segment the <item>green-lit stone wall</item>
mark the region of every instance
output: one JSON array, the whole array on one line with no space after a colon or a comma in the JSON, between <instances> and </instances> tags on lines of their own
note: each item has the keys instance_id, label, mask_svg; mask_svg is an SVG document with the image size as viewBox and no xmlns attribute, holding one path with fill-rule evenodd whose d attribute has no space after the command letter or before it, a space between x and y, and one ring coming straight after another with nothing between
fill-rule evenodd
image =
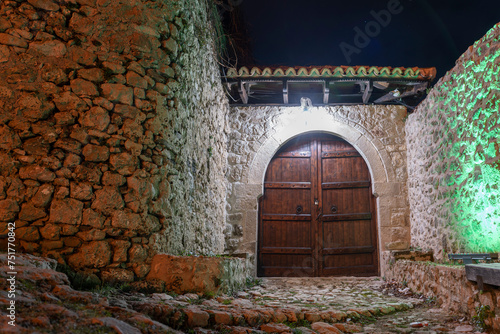
<instances>
[{"instance_id":1,"label":"green-lit stone wall","mask_svg":"<svg viewBox=\"0 0 500 334\"><path fill-rule=\"evenodd\" d=\"M409 193L411 216L412 246L427 249L433 249L438 259L451 252L500 252L500 121L499 117L500 95L500 25L496 24L485 36L466 51L457 62L456 66L439 81L414 113L410 115L406 123L408 153Z\"/></svg>"}]
</instances>

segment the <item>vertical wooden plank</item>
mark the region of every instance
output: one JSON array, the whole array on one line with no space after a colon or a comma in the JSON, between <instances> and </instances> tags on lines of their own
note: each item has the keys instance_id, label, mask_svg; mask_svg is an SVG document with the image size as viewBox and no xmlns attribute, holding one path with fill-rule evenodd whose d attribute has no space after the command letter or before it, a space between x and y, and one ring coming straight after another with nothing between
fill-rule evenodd
<instances>
[{"instance_id":1,"label":"vertical wooden plank","mask_svg":"<svg viewBox=\"0 0 500 334\"><path fill-rule=\"evenodd\" d=\"M314 276L320 276L319 259L319 244L320 240L319 237L320 227L317 219L321 209L321 176L319 172L321 168L321 154L319 153L321 149L321 145L318 145L318 139L312 139L310 143L311 151L311 178L312 182L310 203L311 201L311 210L312 218L311 216L312 228L312 239L313 247L312 256ZM318 205L314 204L317 200Z\"/></svg>"}]
</instances>

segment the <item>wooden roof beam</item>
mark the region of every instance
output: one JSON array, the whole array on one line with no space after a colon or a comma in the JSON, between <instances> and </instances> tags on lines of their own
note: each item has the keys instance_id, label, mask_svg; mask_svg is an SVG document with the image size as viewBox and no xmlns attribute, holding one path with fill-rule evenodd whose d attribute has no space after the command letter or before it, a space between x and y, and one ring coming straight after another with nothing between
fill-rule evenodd
<instances>
[{"instance_id":1,"label":"wooden roof beam","mask_svg":"<svg viewBox=\"0 0 500 334\"><path fill-rule=\"evenodd\" d=\"M366 82L365 83L364 90L362 99L363 103L363 104L367 104L371 96L373 89L373 85L372 81L368 81Z\"/></svg>"},{"instance_id":2,"label":"wooden roof beam","mask_svg":"<svg viewBox=\"0 0 500 334\"><path fill-rule=\"evenodd\" d=\"M248 104L248 91L246 85L243 81L240 81L238 85L238 91L243 104Z\"/></svg>"},{"instance_id":3,"label":"wooden roof beam","mask_svg":"<svg viewBox=\"0 0 500 334\"><path fill-rule=\"evenodd\" d=\"M283 102L284 104L288 104L289 103L288 98L288 82L289 81L285 80L283 82Z\"/></svg>"},{"instance_id":4,"label":"wooden roof beam","mask_svg":"<svg viewBox=\"0 0 500 334\"><path fill-rule=\"evenodd\" d=\"M418 93L425 90L429 84L426 82L412 86L414 87L410 90L402 93L392 91L385 95L374 101L374 103L380 103L392 101L405 97L416 95Z\"/></svg>"},{"instance_id":5,"label":"wooden roof beam","mask_svg":"<svg viewBox=\"0 0 500 334\"><path fill-rule=\"evenodd\" d=\"M329 95L330 91L329 87L329 83L328 81L324 81L323 84L323 104L327 105L329 101Z\"/></svg>"}]
</instances>

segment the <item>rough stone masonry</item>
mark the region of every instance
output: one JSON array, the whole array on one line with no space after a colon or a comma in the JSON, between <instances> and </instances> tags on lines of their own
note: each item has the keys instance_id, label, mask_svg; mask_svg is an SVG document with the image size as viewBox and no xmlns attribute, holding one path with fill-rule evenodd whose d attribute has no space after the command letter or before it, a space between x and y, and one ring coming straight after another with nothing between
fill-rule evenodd
<instances>
[{"instance_id":1,"label":"rough stone masonry","mask_svg":"<svg viewBox=\"0 0 500 334\"><path fill-rule=\"evenodd\" d=\"M222 91L213 44L214 34L210 24L210 11L204 0L119 1L103 0L7 0L0 3L0 232L5 233L8 222L15 222L18 250L51 257L76 269L99 275L104 280L130 281L149 274L151 257L158 252L178 254L185 251L201 253L223 252L226 183L224 175L226 163L227 101Z\"/></svg>"}]
</instances>

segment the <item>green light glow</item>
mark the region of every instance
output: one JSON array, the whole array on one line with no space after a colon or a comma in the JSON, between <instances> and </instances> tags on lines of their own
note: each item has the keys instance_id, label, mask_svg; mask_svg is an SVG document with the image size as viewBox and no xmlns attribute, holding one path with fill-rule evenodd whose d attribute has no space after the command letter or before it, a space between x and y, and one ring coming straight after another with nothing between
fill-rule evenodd
<instances>
[{"instance_id":1,"label":"green light glow","mask_svg":"<svg viewBox=\"0 0 500 334\"><path fill-rule=\"evenodd\" d=\"M500 252L500 162L499 146L500 132L499 106L500 98L500 50L488 54L487 50L476 49L477 58L464 64L464 72L452 74L452 80L443 84L441 91L446 94L445 100L441 102L439 112L450 116L447 130L454 134L450 139L444 138L443 150L446 152L444 160L448 163L448 177L445 183L451 188L449 203L451 207L450 227L455 231L459 243L457 251L480 252ZM492 35L491 30L485 38Z\"/></svg>"}]
</instances>

